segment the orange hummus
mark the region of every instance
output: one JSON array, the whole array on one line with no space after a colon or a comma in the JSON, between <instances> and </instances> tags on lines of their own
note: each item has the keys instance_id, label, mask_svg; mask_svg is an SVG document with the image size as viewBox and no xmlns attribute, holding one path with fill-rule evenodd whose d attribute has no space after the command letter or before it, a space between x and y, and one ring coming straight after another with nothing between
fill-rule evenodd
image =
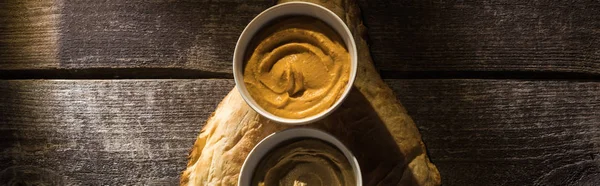
<instances>
[{"instance_id":1,"label":"orange hummus","mask_svg":"<svg viewBox=\"0 0 600 186\"><path fill-rule=\"evenodd\" d=\"M253 39L246 54L246 61L244 69L244 82L252 98L265 110L277 116L295 119L306 118L320 113L331 107L342 95L349 80L350 68L350 56L341 38L332 28L322 21L310 17L296 16L275 21L275 23L261 30Z\"/></svg>"}]
</instances>

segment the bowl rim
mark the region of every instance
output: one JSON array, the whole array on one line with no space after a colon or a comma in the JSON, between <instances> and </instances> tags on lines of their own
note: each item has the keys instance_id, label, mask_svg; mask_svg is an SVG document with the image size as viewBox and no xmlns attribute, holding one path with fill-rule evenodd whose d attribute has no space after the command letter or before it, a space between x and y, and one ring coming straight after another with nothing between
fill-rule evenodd
<instances>
[{"instance_id":1,"label":"bowl rim","mask_svg":"<svg viewBox=\"0 0 600 186\"><path fill-rule=\"evenodd\" d=\"M340 19L337 15L328 9L320 5L308 2L287 2L270 7L256 16L245 28L240 35L236 44L233 57L233 74L236 87L238 91L246 103L255 111L261 115L275 122L292 125L301 125L311 123L320 120L329 115L340 106L350 93L356 77L358 65L358 53L355 41L352 34L344 21ZM337 33L341 36L350 55L350 76L342 94L334 104L324 111L311 116L299 119L288 118L277 116L265 110L259 105L255 101L249 93L243 80L243 73L244 55L251 40L257 32L277 18L284 17L298 15L310 16L320 20L326 23ZM303 9L307 11L299 12Z\"/></svg>"},{"instance_id":2,"label":"bowl rim","mask_svg":"<svg viewBox=\"0 0 600 186\"><path fill-rule=\"evenodd\" d=\"M324 131L318 129L303 127L299 127L295 128L291 128L272 133L263 139L250 151L243 164L238 178L238 185L248 185L251 183L254 171L264 156L268 154L272 149L279 147L280 144L287 142L291 140L305 138L318 139L330 144L342 152L351 166L355 177L357 186L362 186L362 175L358 161L352 152L340 141L334 136Z\"/></svg>"}]
</instances>

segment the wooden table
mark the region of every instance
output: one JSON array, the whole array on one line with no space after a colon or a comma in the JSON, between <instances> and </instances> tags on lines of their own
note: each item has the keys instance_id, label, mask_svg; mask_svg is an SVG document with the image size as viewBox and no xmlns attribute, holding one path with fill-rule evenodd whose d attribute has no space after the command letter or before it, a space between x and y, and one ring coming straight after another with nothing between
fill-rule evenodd
<instances>
[{"instance_id":1,"label":"wooden table","mask_svg":"<svg viewBox=\"0 0 600 186\"><path fill-rule=\"evenodd\" d=\"M135 1L106 0L63 1L51 0L30 1L9 0L0 2L0 142L0 183L107 185L177 185L179 176L187 161L186 157L203 124L219 102L234 85L231 72L232 53L238 36L246 24L258 13L272 5L271 1L255 0L240 4L236 1ZM438 167L445 185L552 185L579 184L600 185L600 1L579 1L569 2L508 0L496 1L426 1L360 1L373 58L384 79L393 89L420 129L431 159Z\"/></svg>"}]
</instances>

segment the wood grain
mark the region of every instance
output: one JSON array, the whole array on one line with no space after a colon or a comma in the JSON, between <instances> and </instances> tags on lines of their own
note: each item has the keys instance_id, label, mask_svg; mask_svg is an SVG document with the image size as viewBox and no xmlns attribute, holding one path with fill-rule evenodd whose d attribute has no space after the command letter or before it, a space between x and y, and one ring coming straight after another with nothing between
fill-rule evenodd
<instances>
[{"instance_id":1,"label":"wood grain","mask_svg":"<svg viewBox=\"0 0 600 186\"><path fill-rule=\"evenodd\" d=\"M184 168L189 149L203 124L219 102L235 85L230 79L202 80L0 80L0 181L0 185L8 182L93 185L176 184L180 173ZM419 128L432 160L438 167L445 185L597 185L600 174L600 82L537 81L517 80L387 80Z\"/></svg>"},{"instance_id":2,"label":"wood grain","mask_svg":"<svg viewBox=\"0 0 600 186\"><path fill-rule=\"evenodd\" d=\"M59 1L46 0L37 2L5 1L0 4L0 49L0 71L24 73L35 78L39 73L30 69L67 70L76 77L89 78L107 78L101 75L116 68L128 69L115 76L133 76L136 70L148 68L153 69L159 74L181 68L185 75L172 75L177 77L190 78L197 74L208 74L215 77L231 77L231 60L237 38L247 23L256 15L273 4L271 0L254 0L241 3L233 0L215 1L121 1L117 0L101 1ZM553 72L600 75L600 20L600 1L567 2L506 0L502 1L428 1L359 1L371 44L371 53L379 70L384 71L384 78L415 73L434 74L448 72ZM4 71L8 69L23 71ZM62 76L67 73L55 73Z\"/></svg>"},{"instance_id":3,"label":"wood grain","mask_svg":"<svg viewBox=\"0 0 600 186\"><path fill-rule=\"evenodd\" d=\"M12 181L13 184L30 185L37 183L57 183L53 185L173 185L179 182L179 174L184 169L189 151L202 125L215 108L217 104L234 85L231 80L151 80L122 81L100 80L65 80L33 81L0 81L0 185L4 185Z\"/></svg>"},{"instance_id":4,"label":"wood grain","mask_svg":"<svg viewBox=\"0 0 600 186\"><path fill-rule=\"evenodd\" d=\"M445 1L434 0L418 1L404 1L384 0L382 1L360 1L364 21L369 29L371 53L380 70L397 71L503 71L559 72L600 73L600 13L600 1L532 1L510 0L493 1L489 0Z\"/></svg>"},{"instance_id":5,"label":"wood grain","mask_svg":"<svg viewBox=\"0 0 600 186\"><path fill-rule=\"evenodd\" d=\"M60 5L56 2L51 0L31 1L7 0L5 1L0 1L0 69L53 69L58 67L58 32L59 10Z\"/></svg>"},{"instance_id":6,"label":"wood grain","mask_svg":"<svg viewBox=\"0 0 600 186\"><path fill-rule=\"evenodd\" d=\"M393 88L415 122L419 127L433 163L440 169L443 184L448 185L600 185L600 175L600 82L541 81L507 80L412 80L408 81L388 80L387 82Z\"/></svg>"},{"instance_id":7,"label":"wood grain","mask_svg":"<svg viewBox=\"0 0 600 186\"><path fill-rule=\"evenodd\" d=\"M9 24L0 30L0 41L8 50L0 50L0 69L25 70L42 66L46 69L90 69L108 72L114 68L137 69L145 68L162 69L186 69L188 74L205 72L230 74L233 49L239 35L247 23L257 14L272 5L272 1L248 1L244 3L229 0L215 2L203 1L68 1L59 5L50 0L45 3L23 3L19 1L11 1L3 3L3 15L0 20ZM21 50L21 45L32 46L43 49L41 51ZM58 31L60 35L59 41L54 41L57 36L44 34L51 31ZM29 42L32 40L53 40L52 44ZM38 56L47 51L56 51L56 56ZM60 17L60 20L49 22L47 17ZM79 71L83 73L99 74L95 72ZM61 16L55 16L58 10ZM122 73L127 76L127 71Z\"/></svg>"},{"instance_id":8,"label":"wood grain","mask_svg":"<svg viewBox=\"0 0 600 186\"><path fill-rule=\"evenodd\" d=\"M272 5L272 1L258 0L243 2L228 0L215 2L207 1L146 1L142 2L130 1L114 1L102 2L90 0L66 3L62 10L63 17L61 27L62 33L60 55L60 66L66 68L179 68L222 73L231 73L231 63L235 44L239 35L249 21L263 10Z\"/></svg>"}]
</instances>

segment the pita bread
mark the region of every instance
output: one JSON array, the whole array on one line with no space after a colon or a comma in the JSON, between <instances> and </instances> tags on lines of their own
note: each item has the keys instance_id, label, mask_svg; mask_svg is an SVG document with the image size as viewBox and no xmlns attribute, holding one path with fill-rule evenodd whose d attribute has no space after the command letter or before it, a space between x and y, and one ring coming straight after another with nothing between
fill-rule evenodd
<instances>
[{"instance_id":1,"label":"pita bread","mask_svg":"<svg viewBox=\"0 0 600 186\"><path fill-rule=\"evenodd\" d=\"M383 81L374 67L365 38L367 31L360 18L360 10L354 1L348 0L318 1L314 2L330 9L345 21L353 34L359 52L358 57L358 72L352 91L341 107L328 117L318 122L301 127L311 127L325 130L338 138L355 154L360 164L365 185L414 185L433 186L442 184L438 170L429 160L418 129L390 88ZM192 149L187 166L181 177L180 184L193 186L198 185L236 185L241 167L250 150L262 139L271 133L292 127L271 121L254 112L243 100L235 87L219 105L200 133Z\"/></svg>"}]
</instances>

